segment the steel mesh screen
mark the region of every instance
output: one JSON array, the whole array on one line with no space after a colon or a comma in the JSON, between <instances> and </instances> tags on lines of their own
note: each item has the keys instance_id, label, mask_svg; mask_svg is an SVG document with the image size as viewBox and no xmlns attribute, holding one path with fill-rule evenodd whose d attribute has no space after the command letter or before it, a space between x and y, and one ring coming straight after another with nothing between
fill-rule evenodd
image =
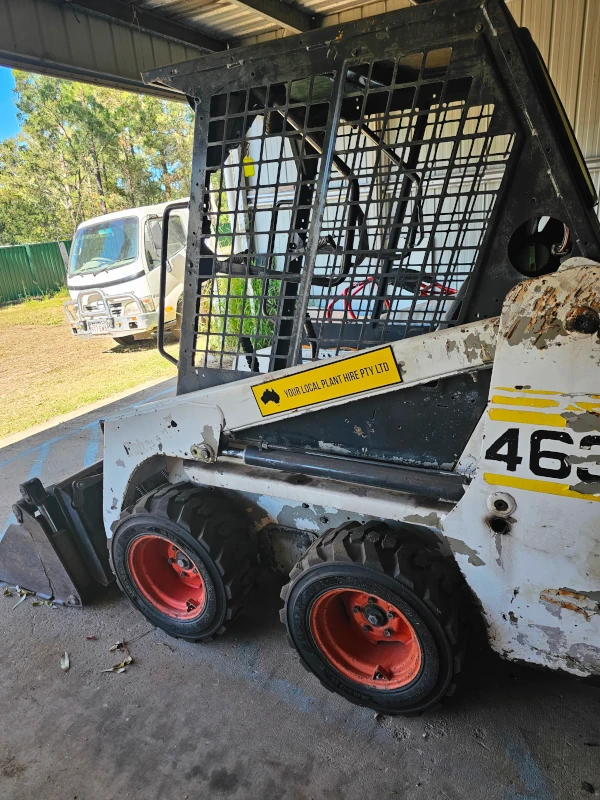
<instances>
[{"instance_id":1,"label":"steel mesh screen","mask_svg":"<svg viewBox=\"0 0 600 800\"><path fill-rule=\"evenodd\" d=\"M264 372L430 331L454 323L486 232L515 136L498 123L493 104L470 99L471 77L447 78L453 51L443 48L390 60L351 65L344 75L325 74L214 96L211 103L207 147L208 176L201 250L213 276L200 282L194 365Z\"/></svg>"}]
</instances>

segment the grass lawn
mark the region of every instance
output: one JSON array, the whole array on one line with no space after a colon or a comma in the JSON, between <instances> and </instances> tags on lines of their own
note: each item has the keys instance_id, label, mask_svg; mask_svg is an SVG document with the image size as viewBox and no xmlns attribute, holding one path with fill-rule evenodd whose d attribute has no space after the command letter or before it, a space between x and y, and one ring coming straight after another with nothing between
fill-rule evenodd
<instances>
[{"instance_id":1,"label":"grass lawn","mask_svg":"<svg viewBox=\"0 0 600 800\"><path fill-rule=\"evenodd\" d=\"M109 337L78 339L70 332L62 311L65 294L49 298L28 300L15 305L0 307L0 438L20 431L93 402L106 398L150 380L173 377L176 369L158 354L154 340L139 342L131 346L121 346ZM178 343L167 348L177 356Z\"/></svg>"}]
</instances>

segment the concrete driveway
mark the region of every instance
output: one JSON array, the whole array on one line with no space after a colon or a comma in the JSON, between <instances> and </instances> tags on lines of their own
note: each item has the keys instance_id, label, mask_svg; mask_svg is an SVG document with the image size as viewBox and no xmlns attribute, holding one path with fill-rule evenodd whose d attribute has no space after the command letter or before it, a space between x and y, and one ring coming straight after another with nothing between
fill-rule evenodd
<instances>
[{"instance_id":1,"label":"concrete driveway","mask_svg":"<svg viewBox=\"0 0 600 800\"><path fill-rule=\"evenodd\" d=\"M0 799L5 800L192 800L224 798L235 800L433 800L555 800L600 797L600 688L568 677L505 664L475 641L460 691L442 706L416 719L377 717L326 692L300 665L287 645L278 617L278 581L266 575L248 608L222 639L210 644L196 645L174 640L150 626L113 586L98 603L85 609L34 607L30 598L13 610L16 598L0 598ZM0 450L0 525L5 526L21 480L38 475L44 483L57 480L102 456L97 419L143 399L134 395ZM108 650L118 640L128 640L135 663L123 674L102 673L120 659ZM144 399L154 399L173 391L172 381L143 392ZM66 674L59 666L63 652L68 650L72 666Z\"/></svg>"}]
</instances>

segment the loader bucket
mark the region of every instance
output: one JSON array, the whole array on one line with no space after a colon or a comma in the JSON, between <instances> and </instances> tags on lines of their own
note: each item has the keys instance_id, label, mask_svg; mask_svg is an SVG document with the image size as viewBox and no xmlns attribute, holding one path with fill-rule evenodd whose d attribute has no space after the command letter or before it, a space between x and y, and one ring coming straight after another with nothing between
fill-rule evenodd
<instances>
[{"instance_id":1,"label":"loader bucket","mask_svg":"<svg viewBox=\"0 0 600 800\"><path fill-rule=\"evenodd\" d=\"M102 489L103 461L99 462L61 482L45 489L38 477L20 485L21 498L12 508L17 521L9 526L0 544L0 582L19 586L58 603L79 606L91 599L97 591L111 583L114 579L109 563L107 546L102 517Z\"/></svg>"}]
</instances>

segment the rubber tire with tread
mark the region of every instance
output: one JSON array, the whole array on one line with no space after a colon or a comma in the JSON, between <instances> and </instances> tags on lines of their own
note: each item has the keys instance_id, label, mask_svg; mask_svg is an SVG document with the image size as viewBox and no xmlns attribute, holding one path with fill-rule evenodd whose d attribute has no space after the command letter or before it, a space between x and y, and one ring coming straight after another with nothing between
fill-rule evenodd
<instances>
[{"instance_id":1,"label":"rubber tire with tread","mask_svg":"<svg viewBox=\"0 0 600 800\"><path fill-rule=\"evenodd\" d=\"M439 548L412 533L395 531L383 522L349 522L327 532L312 544L290 574L290 582L282 590L281 597L285 602L280 616L287 628L289 643L297 652L304 667L316 675L325 687L352 702L385 714L419 714L453 692L464 657L465 639L461 629L466 597L463 580L453 559L440 553ZM394 690L374 689L354 682L330 665L316 645L310 631L310 612L315 599L329 590L343 587L353 588L376 595L393 604L405 615L416 631L422 649L422 666L419 674L408 686Z\"/></svg>"},{"instance_id":2,"label":"rubber tire with tread","mask_svg":"<svg viewBox=\"0 0 600 800\"><path fill-rule=\"evenodd\" d=\"M230 500L215 490L200 488L188 483L163 486L143 497L123 513L114 528L111 550L113 568L120 588L148 620L175 637L193 641L207 640L216 634L222 634L231 620L240 612L255 587L258 571L257 547L250 537L247 520L232 508ZM172 619L157 609L142 595L129 574L128 563L128 549L135 538L149 532L160 534L188 553L201 571L206 593L206 601L202 615L189 621Z\"/></svg>"}]
</instances>

